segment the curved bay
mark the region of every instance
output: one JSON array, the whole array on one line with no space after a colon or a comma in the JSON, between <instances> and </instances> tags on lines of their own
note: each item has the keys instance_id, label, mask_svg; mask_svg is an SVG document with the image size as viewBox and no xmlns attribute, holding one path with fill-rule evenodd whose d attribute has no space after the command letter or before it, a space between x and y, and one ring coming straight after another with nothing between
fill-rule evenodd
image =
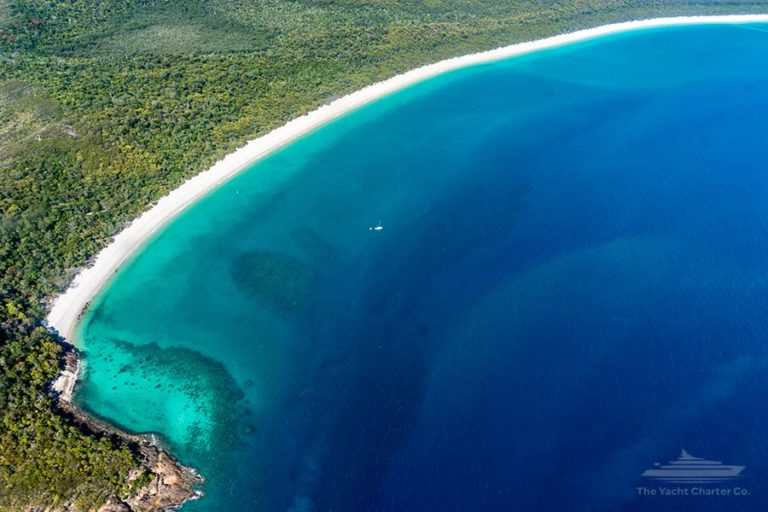
<instances>
[{"instance_id":1,"label":"curved bay","mask_svg":"<svg viewBox=\"0 0 768 512\"><path fill-rule=\"evenodd\" d=\"M207 478L206 497L186 510L340 511L509 510L626 510L661 509L670 502L636 495L643 470L677 456L682 447L699 456L748 467L739 483L752 495L675 502L699 510L755 510L766 507L766 425L768 311L768 225L765 121L768 110L768 36L763 25L671 28L624 34L452 73L383 99L322 129L261 162L185 212L126 266L92 307L80 331L88 368L76 398L90 411L137 432L155 432L185 463L197 466ZM367 229L381 221L382 232Z\"/></svg>"}]
</instances>

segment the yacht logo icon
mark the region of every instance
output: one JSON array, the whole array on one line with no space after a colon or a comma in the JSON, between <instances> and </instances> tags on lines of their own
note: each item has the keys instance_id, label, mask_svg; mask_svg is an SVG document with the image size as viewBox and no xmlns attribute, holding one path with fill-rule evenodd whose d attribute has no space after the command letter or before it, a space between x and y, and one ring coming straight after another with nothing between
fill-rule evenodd
<instances>
[{"instance_id":1,"label":"yacht logo icon","mask_svg":"<svg viewBox=\"0 0 768 512\"><path fill-rule=\"evenodd\" d=\"M681 455L676 459L664 465L656 463L654 469L645 470L642 476L650 479L668 483L703 484L724 482L737 478L746 467L742 466L726 465L718 461L712 461L690 455L686 450L682 450Z\"/></svg>"}]
</instances>

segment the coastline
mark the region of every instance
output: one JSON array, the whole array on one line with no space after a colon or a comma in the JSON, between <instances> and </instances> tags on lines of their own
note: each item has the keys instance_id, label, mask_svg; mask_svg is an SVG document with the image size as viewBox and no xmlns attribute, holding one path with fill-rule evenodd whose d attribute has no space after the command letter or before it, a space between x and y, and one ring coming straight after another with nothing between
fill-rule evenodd
<instances>
[{"instance_id":1,"label":"coastline","mask_svg":"<svg viewBox=\"0 0 768 512\"><path fill-rule=\"evenodd\" d=\"M121 499L115 496L109 496L106 502L96 512L157 512L167 510L175 510L183 506L186 502L200 499L204 493L198 488L206 481L195 469L185 465L154 443L152 437L145 434L131 434L87 414L71 401L73 392L81 366L81 358L79 352L71 345L65 343L62 358L62 367L59 377L52 386L55 408L70 424L91 435L97 435L127 446L140 458L139 467L128 476L127 484L134 484L142 477L142 473L151 475L151 479L136 490L133 496ZM63 510L69 510L66 505Z\"/></svg>"},{"instance_id":2,"label":"coastline","mask_svg":"<svg viewBox=\"0 0 768 512\"><path fill-rule=\"evenodd\" d=\"M607 25L445 60L413 70L367 87L324 106L248 143L168 194L120 231L109 245L97 254L91 266L81 270L63 294L52 299L46 325L52 330L58 330L69 342L75 342L81 318L88 310L94 297L107 286L117 271L146 245L156 233L192 205L256 162L324 125L372 102L426 80L452 71L621 33L667 26L734 24L759 22L768 23L768 15L740 15L660 18ZM135 447L142 459L142 469L156 476L153 483L142 490L138 498L130 502L119 502L114 496L101 512L150 511L180 507L184 502L199 498L202 492L195 490L203 480L194 468L184 466L153 443L149 436L123 433L117 428L91 417L71 402L82 368L78 350L70 346L63 359L65 363L52 387L58 399L58 409L67 418L91 432L119 439Z\"/></svg>"},{"instance_id":3,"label":"coastline","mask_svg":"<svg viewBox=\"0 0 768 512\"><path fill-rule=\"evenodd\" d=\"M366 87L323 106L249 142L169 193L118 233L110 244L98 253L92 265L79 272L66 290L54 300L47 316L47 325L65 339L72 342L80 317L91 301L108 282L121 266L159 230L187 208L251 165L314 130L367 104L425 80L462 68L489 63L542 50L557 48L569 44L630 31L671 26L768 22L768 15L731 15L664 17L610 24L448 59L420 67Z\"/></svg>"}]
</instances>

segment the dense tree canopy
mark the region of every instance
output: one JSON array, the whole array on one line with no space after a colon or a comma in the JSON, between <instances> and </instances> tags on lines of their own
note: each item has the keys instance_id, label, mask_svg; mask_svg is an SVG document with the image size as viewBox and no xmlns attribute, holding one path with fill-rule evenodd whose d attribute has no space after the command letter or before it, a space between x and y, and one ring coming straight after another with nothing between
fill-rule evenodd
<instances>
[{"instance_id":1,"label":"dense tree canopy","mask_svg":"<svg viewBox=\"0 0 768 512\"><path fill-rule=\"evenodd\" d=\"M343 94L406 69L450 56L613 21L660 15L766 11L768 7L761 1L613 0L431 0L425 1L349 0L0 0L0 510L18 510L28 505L74 503L89 510L109 496L130 493L124 482L138 460L125 446L84 434L52 410L47 386L58 370L60 346L41 325L45 300L62 289L78 267L83 266L129 220L168 191L246 141Z\"/></svg>"}]
</instances>

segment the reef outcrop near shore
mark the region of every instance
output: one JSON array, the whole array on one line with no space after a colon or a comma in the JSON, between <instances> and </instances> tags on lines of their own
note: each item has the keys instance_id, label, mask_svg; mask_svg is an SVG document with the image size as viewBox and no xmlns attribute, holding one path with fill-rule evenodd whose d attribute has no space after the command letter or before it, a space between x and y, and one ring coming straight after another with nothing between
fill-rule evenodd
<instances>
[{"instance_id":1,"label":"reef outcrop near shore","mask_svg":"<svg viewBox=\"0 0 768 512\"><path fill-rule=\"evenodd\" d=\"M143 477L150 475L148 483L144 485L130 498L122 499L116 496L110 496L97 512L157 512L178 509L187 501L197 499L203 494L197 489L205 480L192 468L185 466L155 445L148 436L126 433L107 423L87 415L72 402L73 391L81 368L79 352L73 346L66 344L62 359L62 369L58 378L52 385L52 391L56 398L56 405L62 415L78 427L95 435L111 438L115 443L128 445L140 459L140 466L129 475L127 483L132 483ZM45 512L69 512L71 506L67 505Z\"/></svg>"}]
</instances>

